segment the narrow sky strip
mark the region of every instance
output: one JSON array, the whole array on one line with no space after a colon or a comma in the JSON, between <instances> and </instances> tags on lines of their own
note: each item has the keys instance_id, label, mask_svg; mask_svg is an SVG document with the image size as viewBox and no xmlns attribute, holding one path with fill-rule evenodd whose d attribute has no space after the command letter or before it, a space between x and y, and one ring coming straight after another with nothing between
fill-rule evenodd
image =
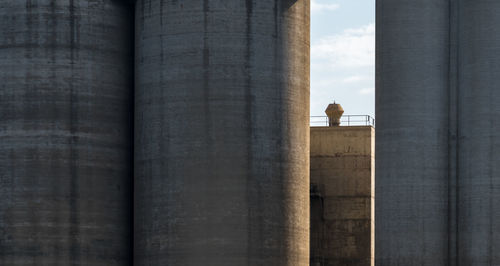
<instances>
[{"instance_id":1,"label":"narrow sky strip","mask_svg":"<svg viewBox=\"0 0 500 266\"><path fill-rule=\"evenodd\" d=\"M324 111L328 103L335 101L342 104L346 114L366 114L374 116L375 76L375 0L312 0L311 5L311 115L325 115Z\"/></svg>"}]
</instances>

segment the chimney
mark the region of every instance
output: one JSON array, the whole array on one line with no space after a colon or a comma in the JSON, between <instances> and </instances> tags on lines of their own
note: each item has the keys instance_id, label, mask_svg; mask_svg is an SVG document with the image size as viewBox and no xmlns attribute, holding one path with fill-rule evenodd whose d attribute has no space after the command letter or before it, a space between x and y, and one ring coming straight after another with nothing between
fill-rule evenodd
<instances>
[{"instance_id":1,"label":"chimney","mask_svg":"<svg viewBox=\"0 0 500 266\"><path fill-rule=\"evenodd\" d=\"M344 111L341 105L334 102L333 104L329 104L325 112L327 114L329 121L329 126L331 127L336 126L340 126L340 119L344 112Z\"/></svg>"}]
</instances>

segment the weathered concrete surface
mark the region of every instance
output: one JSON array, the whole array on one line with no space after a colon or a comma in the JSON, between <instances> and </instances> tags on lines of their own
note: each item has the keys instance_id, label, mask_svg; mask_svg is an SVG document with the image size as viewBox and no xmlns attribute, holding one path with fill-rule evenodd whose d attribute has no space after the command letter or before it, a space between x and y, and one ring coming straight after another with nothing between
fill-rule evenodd
<instances>
[{"instance_id":1,"label":"weathered concrete surface","mask_svg":"<svg viewBox=\"0 0 500 266\"><path fill-rule=\"evenodd\" d=\"M500 208L497 203L500 199L499 161L500 127L496 120L500 114L498 84L500 80L500 31L497 26L500 22L500 2L488 0L453 0L449 1L426 1L415 4L420 9L404 16L402 21L419 21L415 25L426 33L421 35L413 28L411 23L396 23L391 20L402 6L402 1L378 1L377 72L377 182L378 193L377 204L377 260L381 265L408 264L403 258L409 248L419 257L433 258L425 255L431 250L440 250L442 255L448 254L447 265L500 265ZM391 173L404 173L395 166L411 171L412 167L403 164L396 158L419 158L420 168L415 168L418 173L419 186L425 185L427 189L403 201L407 203L428 205L424 211L417 211L401 203L401 197L392 191L388 184L397 184L405 179L389 179ZM415 246L411 242L396 242L388 237L395 234L388 229L392 228L406 235L410 232L421 234L439 227L428 222L443 214L447 215L448 235L434 233L432 237L420 237L422 245ZM448 193L445 197L448 202L447 211L431 215L430 210L437 210L443 204L428 200L443 197L442 186L436 186L438 178L443 182L447 179L440 174L429 173L429 163L442 170L442 146L446 142L448 146ZM443 40L449 37L448 52L440 46L417 53L399 43L392 48L393 42L406 38L405 34L421 38L406 42L412 45L421 45L428 38ZM407 128L414 132L433 130L432 134L417 137L409 134L394 136L395 129L405 124L393 119L402 116L408 117L413 126ZM449 79L447 100L442 100L441 88L428 86L429 82L439 80L438 75L443 79ZM442 14L443 20L449 11L447 23L434 23L426 27L425 16L440 17L435 14ZM412 92L408 93L402 88L390 87L394 82L413 84ZM429 104L447 107L449 112L447 121L443 121L441 108L432 110ZM447 253L433 243L439 239L448 242ZM419 219L425 219L425 223L410 231L404 226L413 224ZM414 190L415 184L400 184L399 190L406 193L410 189ZM407 223L386 215L391 214L403 215L413 222ZM411 143L428 150L424 153L410 148L404 143ZM441 138L443 130L448 130L448 140L434 141L436 136ZM392 25L404 25L400 32L390 32ZM413 103L417 103L424 115L409 108ZM399 69L393 71L386 68L389 62ZM386 227L389 218L397 222ZM391 35L399 37L390 41L386 39ZM405 75L399 72L406 68L410 71ZM389 137L398 142L391 146ZM440 265L438 260L427 265ZM426 66L424 70L417 69L419 65ZM389 96L398 94L407 98ZM426 58L427 65L419 60ZM425 195L424 202L419 195ZM425 140L424 146L419 139ZM434 69L428 63L434 63ZM393 248L390 243L397 243Z\"/></svg>"},{"instance_id":2,"label":"weathered concrete surface","mask_svg":"<svg viewBox=\"0 0 500 266\"><path fill-rule=\"evenodd\" d=\"M376 160L376 262L377 266L412 265L427 266L448 265L448 178L448 139L449 63L450 57L449 48L450 0L378 0L376 6L377 15L376 62L376 109L377 127Z\"/></svg>"},{"instance_id":3,"label":"weathered concrete surface","mask_svg":"<svg viewBox=\"0 0 500 266\"><path fill-rule=\"evenodd\" d=\"M458 122L459 128L458 193L458 266L473 266L500 265L500 125L499 121L500 113L500 27L500 2L488 0L461 0L459 4L459 28L458 103L459 109Z\"/></svg>"},{"instance_id":4,"label":"weathered concrete surface","mask_svg":"<svg viewBox=\"0 0 500 266\"><path fill-rule=\"evenodd\" d=\"M235 0L229 1L207 0L138 0L136 6L136 46L135 207L134 262L139 265L308 265L309 258L309 0Z\"/></svg>"},{"instance_id":5,"label":"weathered concrete surface","mask_svg":"<svg viewBox=\"0 0 500 266\"><path fill-rule=\"evenodd\" d=\"M355 127L311 127L310 152L311 167L310 171L311 181L311 240L310 245L311 255L310 266L374 266L374 222L375 164L375 133L373 127L365 126Z\"/></svg>"},{"instance_id":6,"label":"weathered concrete surface","mask_svg":"<svg viewBox=\"0 0 500 266\"><path fill-rule=\"evenodd\" d=\"M132 73L131 12L121 1L101 0L74 0L62 1L40 0L2 0L0 6L0 235L0 265L129 265L131 249L130 181L131 163L131 123Z\"/></svg>"}]
</instances>

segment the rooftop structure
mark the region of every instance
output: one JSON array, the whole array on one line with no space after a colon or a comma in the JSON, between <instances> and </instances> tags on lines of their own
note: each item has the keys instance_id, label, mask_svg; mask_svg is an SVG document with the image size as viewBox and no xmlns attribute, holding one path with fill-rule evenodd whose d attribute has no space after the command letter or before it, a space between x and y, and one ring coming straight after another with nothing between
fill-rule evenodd
<instances>
[{"instance_id":1,"label":"rooftop structure","mask_svg":"<svg viewBox=\"0 0 500 266\"><path fill-rule=\"evenodd\" d=\"M310 266L327 265L374 266L374 235L375 171L374 149L375 141L375 129L371 126L334 126L315 126L310 128L310 140L311 212L311 230L310 243L311 257ZM333 110L340 110L335 105Z\"/></svg>"}]
</instances>

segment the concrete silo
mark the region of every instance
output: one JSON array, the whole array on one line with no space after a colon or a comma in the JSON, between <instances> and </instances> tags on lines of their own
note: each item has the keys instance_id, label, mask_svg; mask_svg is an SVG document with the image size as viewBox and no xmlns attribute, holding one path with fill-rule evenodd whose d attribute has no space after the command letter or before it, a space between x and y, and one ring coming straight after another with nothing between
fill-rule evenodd
<instances>
[{"instance_id":1,"label":"concrete silo","mask_svg":"<svg viewBox=\"0 0 500 266\"><path fill-rule=\"evenodd\" d=\"M206 0L139 0L136 4L135 193L135 208L134 261L136 265L309 265L309 9L309 0L240 0L228 1Z\"/></svg>"},{"instance_id":2,"label":"concrete silo","mask_svg":"<svg viewBox=\"0 0 500 266\"><path fill-rule=\"evenodd\" d=\"M131 258L131 174L131 116L133 79L132 42L132 23L133 15L123 1L103 0L2 0L0 7L0 139L0 265L129 265Z\"/></svg>"},{"instance_id":3,"label":"concrete silo","mask_svg":"<svg viewBox=\"0 0 500 266\"><path fill-rule=\"evenodd\" d=\"M458 104L459 108L458 117L458 209L458 265L472 265L476 266L491 265L500 265L500 197L500 125L499 121L500 111L500 28L500 2L483 0L461 0L459 5L458 12L459 19L458 74Z\"/></svg>"},{"instance_id":4,"label":"concrete silo","mask_svg":"<svg viewBox=\"0 0 500 266\"><path fill-rule=\"evenodd\" d=\"M410 265L446 265L448 257L448 185L449 149L448 145L449 111L449 38L450 8L448 0L381 0L376 3L377 16L376 57L376 116L377 120L376 159L376 241L375 245L376 264L381 266Z\"/></svg>"}]
</instances>

